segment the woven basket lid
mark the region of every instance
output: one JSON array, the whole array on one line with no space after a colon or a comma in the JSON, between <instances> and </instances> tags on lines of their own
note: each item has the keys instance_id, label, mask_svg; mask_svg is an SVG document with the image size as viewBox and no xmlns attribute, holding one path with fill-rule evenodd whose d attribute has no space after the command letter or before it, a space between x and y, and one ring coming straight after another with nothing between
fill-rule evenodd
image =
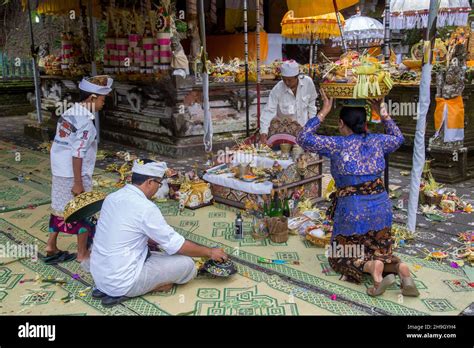
<instances>
[{"instance_id":1,"label":"woven basket lid","mask_svg":"<svg viewBox=\"0 0 474 348\"><path fill-rule=\"evenodd\" d=\"M105 199L107 195L106 193L97 191L93 191L89 192L84 192L77 196L66 204L64 211L64 218L67 223L77 221L82 219L87 218L99 212Z\"/></svg>"}]
</instances>

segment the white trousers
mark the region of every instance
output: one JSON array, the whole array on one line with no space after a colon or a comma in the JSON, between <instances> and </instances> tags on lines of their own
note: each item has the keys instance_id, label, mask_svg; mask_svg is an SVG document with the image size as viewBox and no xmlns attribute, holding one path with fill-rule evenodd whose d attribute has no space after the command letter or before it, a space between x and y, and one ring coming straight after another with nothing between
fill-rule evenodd
<instances>
[{"instance_id":1,"label":"white trousers","mask_svg":"<svg viewBox=\"0 0 474 348\"><path fill-rule=\"evenodd\" d=\"M195 263L191 257L180 255L169 255L165 253L152 251L150 256L146 261L139 276L132 287L126 295L128 297L134 297L143 295L162 285L173 284L184 284L192 280L197 274Z\"/></svg>"}]
</instances>

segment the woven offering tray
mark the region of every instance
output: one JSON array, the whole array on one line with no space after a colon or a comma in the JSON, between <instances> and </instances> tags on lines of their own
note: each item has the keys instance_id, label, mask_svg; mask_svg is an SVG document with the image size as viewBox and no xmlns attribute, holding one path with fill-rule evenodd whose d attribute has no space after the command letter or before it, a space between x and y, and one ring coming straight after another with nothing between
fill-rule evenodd
<instances>
[{"instance_id":1,"label":"woven offering tray","mask_svg":"<svg viewBox=\"0 0 474 348\"><path fill-rule=\"evenodd\" d=\"M421 69L422 67L422 60L412 59L407 59L402 61L403 65L410 69Z\"/></svg>"},{"instance_id":2,"label":"woven offering tray","mask_svg":"<svg viewBox=\"0 0 474 348\"><path fill-rule=\"evenodd\" d=\"M82 193L66 204L64 211L64 218L67 223L77 221L82 219L87 218L99 212L105 199L107 195L106 193L98 191L93 191L91 192L86 192Z\"/></svg>"},{"instance_id":3,"label":"woven offering tray","mask_svg":"<svg viewBox=\"0 0 474 348\"><path fill-rule=\"evenodd\" d=\"M330 234L325 235L323 238L319 238L310 234L309 231L306 234L306 240L307 240L314 245L320 247L324 248L325 246L330 244L331 236Z\"/></svg>"},{"instance_id":4,"label":"woven offering tray","mask_svg":"<svg viewBox=\"0 0 474 348\"><path fill-rule=\"evenodd\" d=\"M354 89L356 85L355 83L351 84L345 83L321 83L321 86L324 90L327 96L330 98L332 97L338 99L354 99L353 95ZM378 98L383 97L389 94L390 90L385 83L381 82L380 85L381 95L371 95L369 91L369 96L364 99L374 98Z\"/></svg>"}]
</instances>

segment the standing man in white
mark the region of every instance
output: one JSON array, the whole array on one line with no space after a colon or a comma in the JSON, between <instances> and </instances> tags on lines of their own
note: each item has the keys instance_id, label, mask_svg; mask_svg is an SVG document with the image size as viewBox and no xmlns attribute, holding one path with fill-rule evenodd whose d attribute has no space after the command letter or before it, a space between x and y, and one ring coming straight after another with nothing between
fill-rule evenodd
<instances>
[{"instance_id":1,"label":"standing man in white","mask_svg":"<svg viewBox=\"0 0 474 348\"><path fill-rule=\"evenodd\" d=\"M312 79L308 76L300 74L299 69L299 65L295 60L284 61L281 67L282 80L275 85L270 94L267 104L263 111L261 118L260 141L265 144L267 141L270 124L274 117L279 116L289 116L299 123L303 127L310 118L314 117L317 113L316 105L317 93Z\"/></svg>"}]
</instances>

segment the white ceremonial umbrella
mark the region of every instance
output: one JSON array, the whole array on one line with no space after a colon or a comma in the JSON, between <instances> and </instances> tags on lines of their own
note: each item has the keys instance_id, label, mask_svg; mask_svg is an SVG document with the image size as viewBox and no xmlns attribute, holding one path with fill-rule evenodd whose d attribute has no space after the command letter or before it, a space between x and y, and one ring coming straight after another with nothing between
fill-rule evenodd
<instances>
[{"instance_id":1,"label":"white ceremonial umbrella","mask_svg":"<svg viewBox=\"0 0 474 348\"><path fill-rule=\"evenodd\" d=\"M428 19L430 0L392 0L390 9L391 23L391 29L403 29L426 28L428 24ZM439 11L437 21L437 27L454 26L466 26L468 21L468 17L471 10L469 0L440 0Z\"/></svg>"},{"instance_id":2,"label":"white ceremonial umbrella","mask_svg":"<svg viewBox=\"0 0 474 348\"><path fill-rule=\"evenodd\" d=\"M203 143L204 141L205 152L209 154L212 152L213 138L213 133L212 116L210 108L209 95L209 75L207 69L207 53L206 42L205 19L204 4L204 0L199 0L199 10L200 32L202 45L203 63L203 70L201 74L203 82L203 101L204 123L203 121L204 134Z\"/></svg>"},{"instance_id":3,"label":"white ceremonial umbrella","mask_svg":"<svg viewBox=\"0 0 474 348\"><path fill-rule=\"evenodd\" d=\"M348 46L355 47L361 46L365 47L370 46L378 46L382 44L384 39L384 25L376 19L358 14L348 19L347 19L343 29L345 40ZM335 37L333 40L334 45L340 46L342 44L341 37Z\"/></svg>"}]
</instances>

